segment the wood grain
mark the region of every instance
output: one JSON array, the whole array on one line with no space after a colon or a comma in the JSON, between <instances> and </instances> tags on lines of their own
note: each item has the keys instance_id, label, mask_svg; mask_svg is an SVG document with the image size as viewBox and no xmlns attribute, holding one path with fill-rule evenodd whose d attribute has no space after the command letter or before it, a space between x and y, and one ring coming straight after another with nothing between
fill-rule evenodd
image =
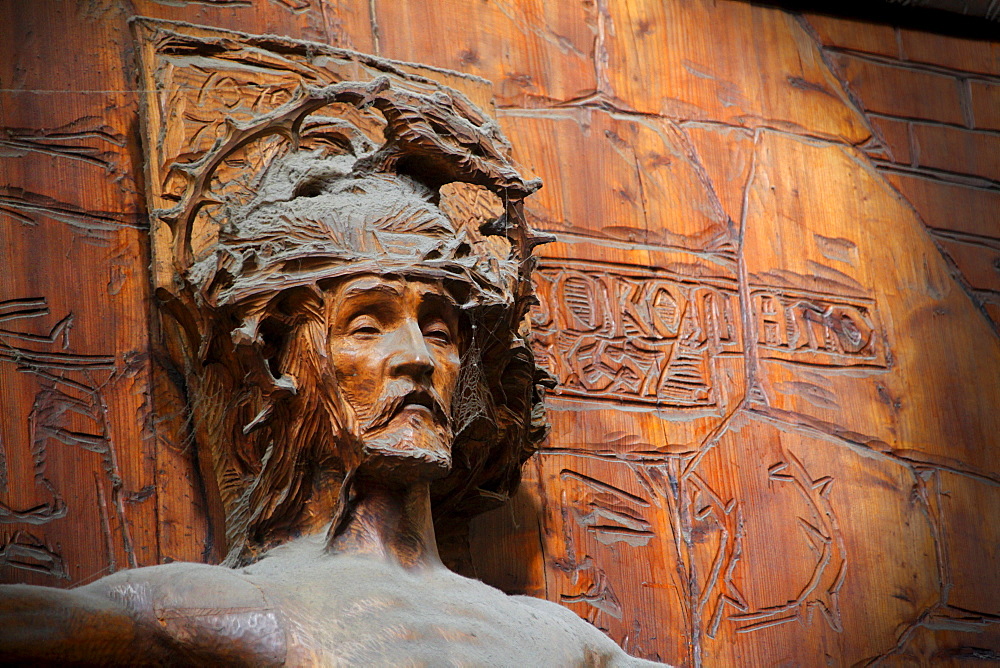
<instances>
[{"instance_id":1,"label":"wood grain","mask_svg":"<svg viewBox=\"0 0 1000 668\"><path fill-rule=\"evenodd\" d=\"M95 0L73 4L44 0L27 9L4 3L0 47L0 243L9 271L0 294L0 502L0 574L4 580L66 586L133 564L221 557L206 522L206 496L195 466L175 377L152 363L162 354L149 302L149 258L133 47L126 20L136 14L260 34L272 32L488 78L518 163L546 184L526 209L532 224L559 240L541 250L535 348L562 384L548 399L552 435L527 466L516 504L479 516L451 548L461 569L509 592L546 596L594 622L632 654L687 665L927 665L1000 660L1000 584L996 580L1000 374L1000 298L994 256L1000 240L994 89L1000 84L1000 43L784 11L735 1L601 0L597 2L320 0L177 2Z\"/></svg>"}]
</instances>

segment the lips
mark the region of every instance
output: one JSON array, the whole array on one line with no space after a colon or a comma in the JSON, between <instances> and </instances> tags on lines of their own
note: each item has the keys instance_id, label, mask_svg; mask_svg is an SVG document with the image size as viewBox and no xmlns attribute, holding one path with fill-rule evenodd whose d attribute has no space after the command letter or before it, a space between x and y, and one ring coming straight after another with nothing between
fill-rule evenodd
<instances>
[{"instance_id":1,"label":"lips","mask_svg":"<svg viewBox=\"0 0 1000 668\"><path fill-rule=\"evenodd\" d=\"M409 410L424 410L436 416L444 413L439 406L430 393L425 390L413 390L405 395L400 403L400 406L397 412L401 412Z\"/></svg>"},{"instance_id":2,"label":"lips","mask_svg":"<svg viewBox=\"0 0 1000 668\"><path fill-rule=\"evenodd\" d=\"M448 426L450 422L449 415L435 393L431 389L415 387L411 385L408 391L396 393L391 390L387 396L383 396L377 403L374 410L368 413L372 416L367 422L362 423L362 432L369 433L382 429L401 416L421 414L429 417L442 426Z\"/></svg>"}]
</instances>

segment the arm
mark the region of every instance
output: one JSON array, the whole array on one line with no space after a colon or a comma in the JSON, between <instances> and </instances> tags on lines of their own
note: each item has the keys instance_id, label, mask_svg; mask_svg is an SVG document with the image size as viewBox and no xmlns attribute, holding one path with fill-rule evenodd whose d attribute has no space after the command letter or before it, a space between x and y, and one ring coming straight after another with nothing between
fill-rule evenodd
<instances>
[{"instance_id":1,"label":"arm","mask_svg":"<svg viewBox=\"0 0 1000 668\"><path fill-rule=\"evenodd\" d=\"M23 585L0 586L0 665L57 665L64 668L66 664L105 665L264 666L284 664L286 645L283 616L268 603L260 588L225 567L186 563L176 563L117 572L83 587L69 590Z\"/></svg>"},{"instance_id":2,"label":"arm","mask_svg":"<svg viewBox=\"0 0 1000 668\"><path fill-rule=\"evenodd\" d=\"M164 639L156 627L141 622L122 604L103 595L82 590L68 590L26 585L0 586L0 665L48 665L81 662L105 664L128 663L157 663L168 659Z\"/></svg>"}]
</instances>

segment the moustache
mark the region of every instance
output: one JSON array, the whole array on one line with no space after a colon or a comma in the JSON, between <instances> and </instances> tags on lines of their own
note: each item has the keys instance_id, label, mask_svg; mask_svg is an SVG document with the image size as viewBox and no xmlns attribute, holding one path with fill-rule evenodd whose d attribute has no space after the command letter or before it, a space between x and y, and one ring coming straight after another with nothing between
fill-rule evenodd
<instances>
[{"instance_id":1,"label":"moustache","mask_svg":"<svg viewBox=\"0 0 1000 668\"><path fill-rule=\"evenodd\" d=\"M362 432L370 432L386 426L408 405L417 405L422 406L430 410L436 421L442 426L446 427L450 426L450 417L444 406L444 401L433 388L421 387L402 387L397 385L389 388L376 402L370 418L362 427Z\"/></svg>"}]
</instances>

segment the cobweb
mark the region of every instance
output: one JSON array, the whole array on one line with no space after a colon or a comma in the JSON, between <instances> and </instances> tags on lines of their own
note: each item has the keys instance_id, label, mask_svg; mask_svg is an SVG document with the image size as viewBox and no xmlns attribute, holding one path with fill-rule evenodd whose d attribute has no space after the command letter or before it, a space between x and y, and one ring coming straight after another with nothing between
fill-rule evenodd
<instances>
[{"instance_id":1,"label":"cobweb","mask_svg":"<svg viewBox=\"0 0 1000 668\"><path fill-rule=\"evenodd\" d=\"M452 404L452 420L455 436L459 435L474 422L480 419L485 419L494 424L490 411L490 403L488 386L482 370L482 358L477 335L477 326L473 323L471 341L461 359L460 374Z\"/></svg>"}]
</instances>

